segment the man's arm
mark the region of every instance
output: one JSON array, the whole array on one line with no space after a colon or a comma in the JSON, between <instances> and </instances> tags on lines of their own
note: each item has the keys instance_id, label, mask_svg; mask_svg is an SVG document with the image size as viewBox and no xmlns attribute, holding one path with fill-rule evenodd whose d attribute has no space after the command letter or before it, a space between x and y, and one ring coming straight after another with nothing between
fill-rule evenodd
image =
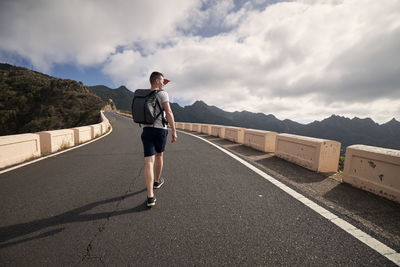
<instances>
[{"instance_id":1,"label":"man's arm","mask_svg":"<svg viewBox=\"0 0 400 267\"><path fill-rule=\"evenodd\" d=\"M176 141L177 139L177 133L176 131L174 118L173 113L170 107L169 101L167 101L162 103L164 111L165 111L168 122L171 127L172 131L172 139L171 141L172 143Z\"/></svg>"}]
</instances>

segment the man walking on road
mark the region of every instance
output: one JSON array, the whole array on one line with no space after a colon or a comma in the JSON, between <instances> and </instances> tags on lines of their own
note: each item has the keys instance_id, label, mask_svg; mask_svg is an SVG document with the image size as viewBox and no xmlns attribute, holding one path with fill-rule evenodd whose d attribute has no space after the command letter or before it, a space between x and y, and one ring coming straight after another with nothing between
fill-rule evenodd
<instances>
[{"instance_id":1,"label":"man walking on road","mask_svg":"<svg viewBox=\"0 0 400 267\"><path fill-rule=\"evenodd\" d=\"M164 118L163 114L157 118L153 125L143 125L143 131L141 137L144 150L145 164L144 173L147 190L147 206L150 207L155 205L156 200L153 189L158 189L164 184L164 178L161 178L161 175L163 167L163 151L164 153L168 132L166 124L163 122ZM167 92L162 89L170 80L164 79L163 73L153 72L150 77L151 90L159 90L156 96L164 111L168 122L172 130L172 136L171 143L175 142L177 139L177 135L174 118L169 102L169 97ZM157 104L156 109L157 115L160 111Z\"/></svg>"}]
</instances>

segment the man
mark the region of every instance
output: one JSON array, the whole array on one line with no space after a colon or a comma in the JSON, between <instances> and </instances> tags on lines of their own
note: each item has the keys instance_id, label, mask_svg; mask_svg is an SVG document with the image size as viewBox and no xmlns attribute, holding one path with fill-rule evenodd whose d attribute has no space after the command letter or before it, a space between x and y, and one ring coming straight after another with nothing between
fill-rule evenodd
<instances>
[{"instance_id":1,"label":"man","mask_svg":"<svg viewBox=\"0 0 400 267\"><path fill-rule=\"evenodd\" d=\"M163 122L164 117L162 113L156 120L153 125L143 125L143 131L141 137L144 150L145 164L144 173L147 190L147 206L150 207L155 205L156 200L153 189L158 189L164 184L164 178L161 178L161 175L163 167L163 153L165 148L168 132L167 127ZM156 96L164 111L168 122L172 130L172 136L171 143L175 142L177 139L177 135L174 118L169 102L169 97L167 92L162 89L170 80L164 79L163 73L153 72L150 77L151 90L159 90ZM160 112L158 104L156 107L156 115Z\"/></svg>"}]
</instances>

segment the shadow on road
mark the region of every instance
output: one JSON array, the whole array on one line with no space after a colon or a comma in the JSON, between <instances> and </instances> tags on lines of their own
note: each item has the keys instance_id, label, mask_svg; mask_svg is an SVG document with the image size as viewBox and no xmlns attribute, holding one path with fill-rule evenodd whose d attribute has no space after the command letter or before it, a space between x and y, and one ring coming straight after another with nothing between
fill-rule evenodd
<instances>
[{"instance_id":1,"label":"shadow on road","mask_svg":"<svg viewBox=\"0 0 400 267\"><path fill-rule=\"evenodd\" d=\"M336 186L324 194L323 197L333 203L352 213L362 217L366 220L373 223L376 226L386 230L390 233L389 239L396 242L396 249L400 250L400 229L399 225L400 217L400 204L394 202L373 194L369 192L360 190L348 184L343 183Z\"/></svg>"},{"instance_id":2,"label":"shadow on road","mask_svg":"<svg viewBox=\"0 0 400 267\"><path fill-rule=\"evenodd\" d=\"M290 162L286 161L275 156L272 156L267 158L255 161L267 168L281 175L282 175L288 179L297 183L306 183L304 184L311 183L320 182L328 178L330 174L319 173L311 171L307 169Z\"/></svg>"},{"instance_id":3,"label":"shadow on road","mask_svg":"<svg viewBox=\"0 0 400 267\"><path fill-rule=\"evenodd\" d=\"M18 224L2 227L0 229L0 248L4 248L25 242L50 236L57 234L63 231L65 228L63 227L51 230L33 237L26 238L21 240L5 243L9 240L30 234L46 228L63 225L64 224L74 222L81 222L98 220L131 213L146 211L148 210L144 202L133 208L124 210L108 212L103 212L92 214L82 214L98 206L114 202L118 202L146 191L146 189L142 189L142 190L132 193L88 204L79 208L69 211L59 215L48 218L33 221L25 223Z\"/></svg>"}]
</instances>

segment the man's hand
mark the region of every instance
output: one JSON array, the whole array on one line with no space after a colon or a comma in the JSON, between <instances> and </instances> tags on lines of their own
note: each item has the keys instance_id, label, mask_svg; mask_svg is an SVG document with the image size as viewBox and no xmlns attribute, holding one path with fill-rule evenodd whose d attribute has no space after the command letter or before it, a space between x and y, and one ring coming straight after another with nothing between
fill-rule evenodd
<instances>
[{"instance_id":1,"label":"man's hand","mask_svg":"<svg viewBox=\"0 0 400 267\"><path fill-rule=\"evenodd\" d=\"M171 144L172 143L174 143L177 139L177 134L175 130L172 134Z\"/></svg>"}]
</instances>

